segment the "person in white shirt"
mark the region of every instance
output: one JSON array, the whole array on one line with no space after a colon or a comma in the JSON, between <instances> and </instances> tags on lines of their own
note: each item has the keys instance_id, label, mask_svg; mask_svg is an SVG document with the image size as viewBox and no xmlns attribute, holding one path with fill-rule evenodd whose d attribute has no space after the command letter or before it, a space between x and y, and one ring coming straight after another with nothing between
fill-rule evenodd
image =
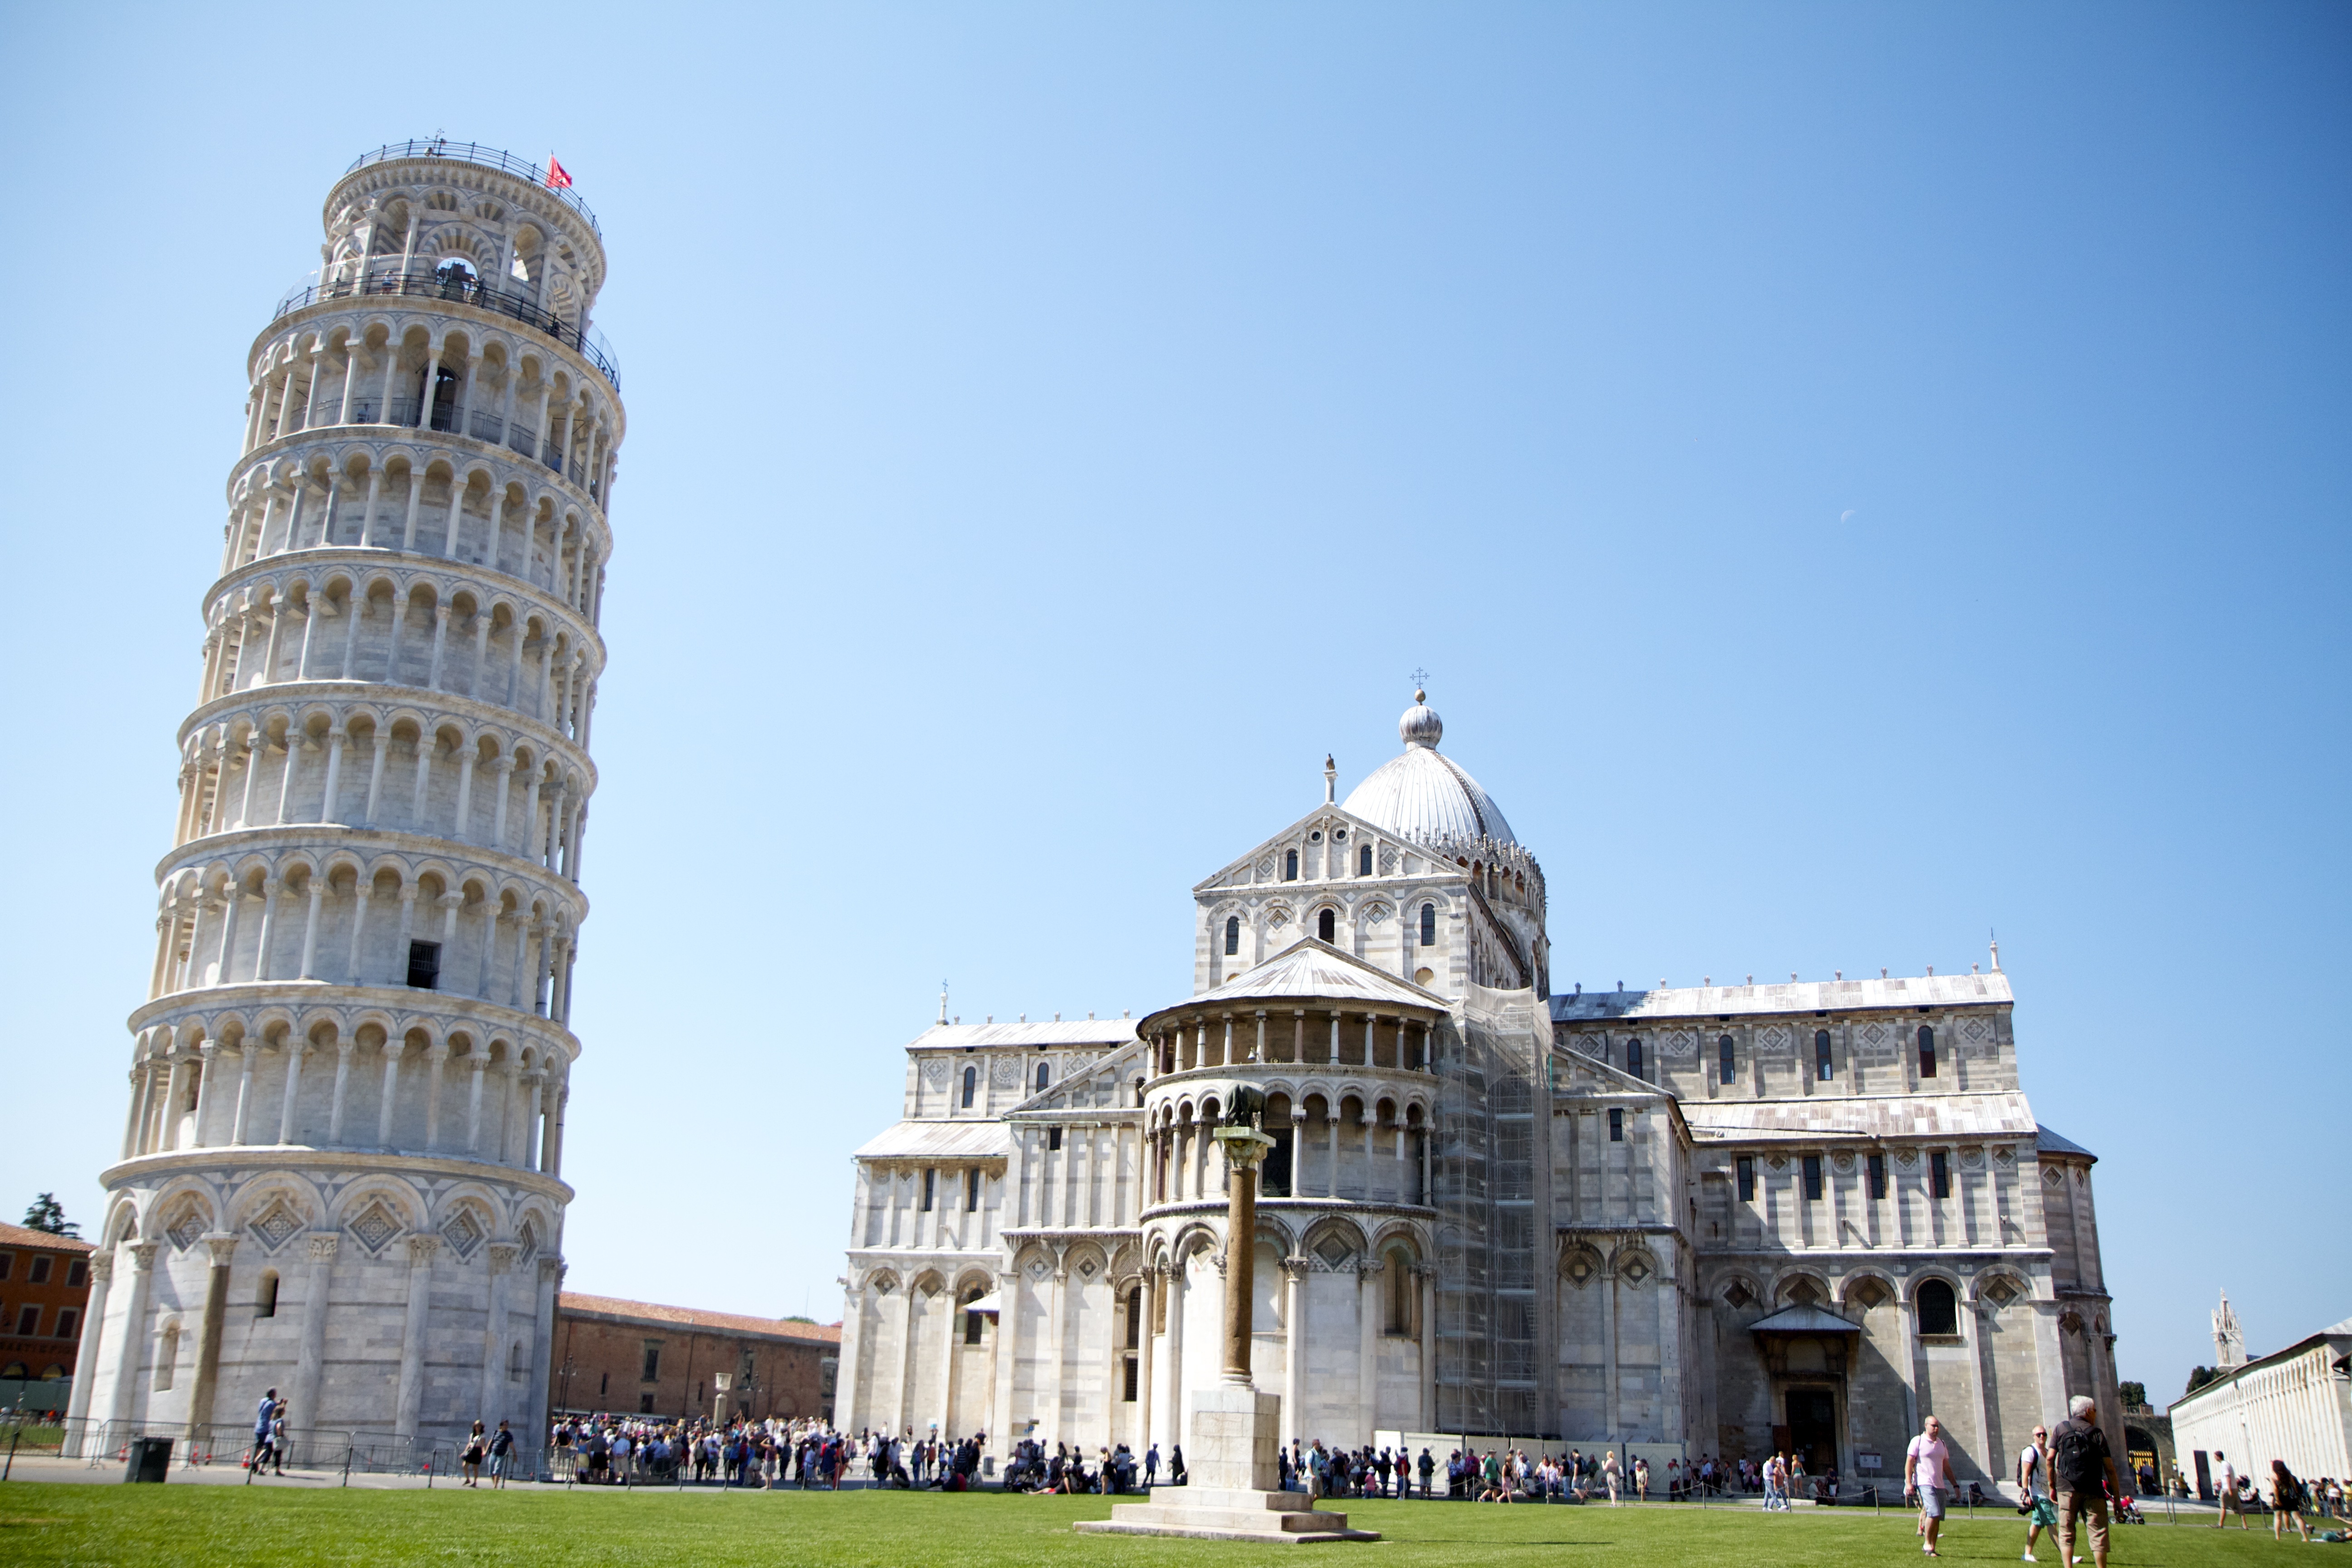
<instances>
[{"instance_id":1,"label":"person in white shirt","mask_svg":"<svg viewBox=\"0 0 2352 1568\"><path fill-rule=\"evenodd\" d=\"M2250 1530L2238 1493L2239 1476L2233 1466L2227 1462L2223 1453L2217 1449L2212 1457L2219 1466L2217 1483L2219 1504L2215 1529L2226 1529L2226 1520L2232 1512L2240 1516L2242 1531Z\"/></svg>"},{"instance_id":2,"label":"person in white shirt","mask_svg":"<svg viewBox=\"0 0 2352 1568\"><path fill-rule=\"evenodd\" d=\"M2037 1425L2032 1435L2032 1442L2017 1455L2017 1478L2029 1518L2029 1533L2022 1562L2038 1563L2033 1549L2042 1531L2048 1529L2053 1542L2056 1539L2057 1511L2051 1496L2051 1465L2046 1427Z\"/></svg>"},{"instance_id":3,"label":"person in white shirt","mask_svg":"<svg viewBox=\"0 0 2352 1568\"><path fill-rule=\"evenodd\" d=\"M1950 1487L1949 1451L1941 1437L1940 1419L1931 1415L1924 1419L1922 1435L1912 1439L1906 1450L1905 1468L1906 1493L1916 1498L1920 1510L1923 1554L1938 1558L1937 1540Z\"/></svg>"}]
</instances>

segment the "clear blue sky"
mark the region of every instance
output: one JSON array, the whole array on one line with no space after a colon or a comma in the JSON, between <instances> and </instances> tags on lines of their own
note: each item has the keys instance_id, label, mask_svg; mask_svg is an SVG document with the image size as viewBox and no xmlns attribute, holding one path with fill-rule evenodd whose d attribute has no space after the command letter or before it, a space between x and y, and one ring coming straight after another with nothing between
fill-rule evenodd
<instances>
[{"instance_id":1,"label":"clear blue sky","mask_svg":"<svg viewBox=\"0 0 2352 1568\"><path fill-rule=\"evenodd\" d=\"M0 1198L53 1187L86 1220L124 1118L125 1012L143 995L175 760L240 425L245 351L280 292L315 265L323 193L362 148L435 132L564 160L610 237L601 311L628 399L603 682L568 1162L573 1288L730 1309L837 1316L851 1149L894 1117L908 1039L949 978L961 1016L1145 1011L1187 991L1191 883L1318 800L1327 749L1349 784L1391 752L1410 670L1426 665L1450 751L1495 794L1548 870L1559 984L1966 966L1998 927L2037 1112L2103 1156L2096 1178L2125 1374L2176 1394L2226 1284L2259 1351L2352 1312L2345 1254L2347 278L2352 12L2274 5L565 7L373 16L365 7L9 7L0 15L0 291L12 315L0 422L13 581L3 814L14 829Z\"/></svg>"}]
</instances>

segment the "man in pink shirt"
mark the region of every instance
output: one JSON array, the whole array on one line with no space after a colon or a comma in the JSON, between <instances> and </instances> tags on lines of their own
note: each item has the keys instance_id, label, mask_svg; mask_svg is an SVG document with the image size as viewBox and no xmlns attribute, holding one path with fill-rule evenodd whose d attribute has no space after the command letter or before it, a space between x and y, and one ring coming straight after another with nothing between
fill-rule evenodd
<instances>
[{"instance_id":1,"label":"man in pink shirt","mask_svg":"<svg viewBox=\"0 0 2352 1568\"><path fill-rule=\"evenodd\" d=\"M1938 1558L1937 1538L1951 1485L1949 1454L1942 1439L1939 1418L1930 1415L1924 1419L1922 1435L1911 1440L1905 1458L1906 1494L1915 1497L1920 1509L1924 1554Z\"/></svg>"}]
</instances>

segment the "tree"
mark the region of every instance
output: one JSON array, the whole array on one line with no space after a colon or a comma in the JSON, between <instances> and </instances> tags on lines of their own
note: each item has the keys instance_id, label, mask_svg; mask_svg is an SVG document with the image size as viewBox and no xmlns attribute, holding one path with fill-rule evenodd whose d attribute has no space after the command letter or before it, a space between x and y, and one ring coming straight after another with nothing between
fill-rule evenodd
<instances>
[{"instance_id":1,"label":"tree","mask_svg":"<svg viewBox=\"0 0 2352 1568\"><path fill-rule=\"evenodd\" d=\"M2204 1366L2192 1367L2184 1394L2194 1393L2203 1386L2217 1380L2220 1374L2217 1369Z\"/></svg>"},{"instance_id":2,"label":"tree","mask_svg":"<svg viewBox=\"0 0 2352 1568\"><path fill-rule=\"evenodd\" d=\"M26 1210L22 1223L28 1228L43 1232L79 1239L79 1225L66 1219L62 1207L51 1192L42 1192Z\"/></svg>"},{"instance_id":3,"label":"tree","mask_svg":"<svg viewBox=\"0 0 2352 1568\"><path fill-rule=\"evenodd\" d=\"M2145 1384L2139 1382L2122 1382L2119 1385L2119 1395L2125 1405L2131 1407L2143 1407L2148 1405Z\"/></svg>"}]
</instances>

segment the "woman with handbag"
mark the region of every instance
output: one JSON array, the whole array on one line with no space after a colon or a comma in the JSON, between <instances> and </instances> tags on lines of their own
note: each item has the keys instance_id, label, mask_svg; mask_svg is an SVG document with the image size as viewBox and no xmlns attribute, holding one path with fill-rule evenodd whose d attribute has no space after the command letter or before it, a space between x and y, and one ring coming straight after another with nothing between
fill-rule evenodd
<instances>
[{"instance_id":1,"label":"woman with handbag","mask_svg":"<svg viewBox=\"0 0 2352 1568\"><path fill-rule=\"evenodd\" d=\"M485 1456L487 1443L484 1423L478 1419L474 1422L460 1456L465 1477L462 1485L478 1488L480 1470Z\"/></svg>"}]
</instances>

